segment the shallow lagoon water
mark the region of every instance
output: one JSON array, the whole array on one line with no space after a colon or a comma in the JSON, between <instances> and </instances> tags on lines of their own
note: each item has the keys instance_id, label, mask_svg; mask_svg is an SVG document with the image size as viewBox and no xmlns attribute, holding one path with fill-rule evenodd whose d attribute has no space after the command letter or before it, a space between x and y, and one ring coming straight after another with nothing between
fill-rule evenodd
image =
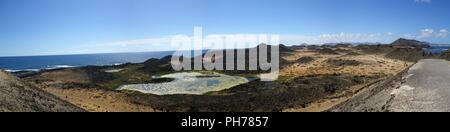
<instances>
[{"instance_id":1,"label":"shallow lagoon water","mask_svg":"<svg viewBox=\"0 0 450 132\"><path fill-rule=\"evenodd\" d=\"M143 84L135 84L125 85L121 86L118 90L127 90L140 91L138 92L160 95L186 94L200 95L208 92L224 90L238 85L248 83L249 79L243 77L224 75L226 74L212 73L186 72L183 72L181 73L176 73L164 75L157 78L173 78L174 80L170 82L161 83Z\"/></svg>"}]
</instances>

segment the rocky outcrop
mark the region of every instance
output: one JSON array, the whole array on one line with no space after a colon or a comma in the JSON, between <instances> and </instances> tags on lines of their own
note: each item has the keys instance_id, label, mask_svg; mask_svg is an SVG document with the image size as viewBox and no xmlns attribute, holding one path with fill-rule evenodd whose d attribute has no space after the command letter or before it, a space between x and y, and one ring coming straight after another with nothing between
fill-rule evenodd
<instances>
[{"instance_id":1,"label":"rocky outcrop","mask_svg":"<svg viewBox=\"0 0 450 132\"><path fill-rule=\"evenodd\" d=\"M153 58L148 60L144 62L144 67L141 69L143 70L150 73L165 72L167 72L174 71L171 65L171 62L172 56L167 56L160 59Z\"/></svg>"},{"instance_id":2,"label":"rocky outcrop","mask_svg":"<svg viewBox=\"0 0 450 132\"><path fill-rule=\"evenodd\" d=\"M55 96L45 92L27 83L23 82L17 78L1 70L0 71L0 112L83 112L84 110L62 100Z\"/></svg>"},{"instance_id":3,"label":"rocky outcrop","mask_svg":"<svg viewBox=\"0 0 450 132\"><path fill-rule=\"evenodd\" d=\"M441 54L441 58L444 59L449 60L450 62L450 50L448 50L446 51Z\"/></svg>"}]
</instances>

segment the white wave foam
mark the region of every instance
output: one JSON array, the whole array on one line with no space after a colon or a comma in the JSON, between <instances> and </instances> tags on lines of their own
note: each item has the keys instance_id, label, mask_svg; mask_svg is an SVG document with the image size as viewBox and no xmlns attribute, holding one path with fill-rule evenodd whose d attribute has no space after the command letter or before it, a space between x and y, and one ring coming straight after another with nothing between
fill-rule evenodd
<instances>
[{"instance_id":1,"label":"white wave foam","mask_svg":"<svg viewBox=\"0 0 450 132\"><path fill-rule=\"evenodd\" d=\"M4 71L12 73L25 71L38 72L42 70L51 70L55 69L68 68L72 68L77 66L63 65L54 65L52 66L48 66L48 68L38 69L4 69Z\"/></svg>"},{"instance_id":2,"label":"white wave foam","mask_svg":"<svg viewBox=\"0 0 450 132\"><path fill-rule=\"evenodd\" d=\"M9 69L5 69L6 72L14 73L17 72L28 71L37 72L41 70L39 69L25 69L15 70Z\"/></svg>"},{"instance_id":3,"label":"white wave foam","mask_svg":"<svg viewBox=\"0 0 450 132\"><path fill-rule=\"evenodd\" d=\"M49 68L44 68L48 70L56 69L67 68L72 68L77 66L63 65L54 65L52 66L47 67Z\"/></svg>"}]
</instances>

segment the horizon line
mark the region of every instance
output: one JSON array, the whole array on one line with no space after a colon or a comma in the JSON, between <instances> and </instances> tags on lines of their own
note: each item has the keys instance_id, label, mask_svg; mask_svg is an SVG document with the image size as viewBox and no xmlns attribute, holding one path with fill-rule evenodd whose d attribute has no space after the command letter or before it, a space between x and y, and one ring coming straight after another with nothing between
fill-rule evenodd
<instances>
[{"instance_id":1,"label":"horizon line","mask_svg":"<svg viewBox=\"0 0 450 132\"><path fill-rule=\"evenodd\" d=\"M9 58L20 57L39 57L58 56L63 56L82 55L89 55L108 54L119 54L136 53L140 53L159 52L174 52L178 50L161 50L159 51L138 51L134 52L130 51L118 52L108 52L88 53L83 53L63 54L51 54L31 55L12 55L0 56L0 58L6 58L11 57ZM318 44L304 43L288 45L281 43L277 45L294 46L301 46L306 44L307 45L320 45L339 44L348 44L363 45L367 45L367 44L371 45L375 44L386 45L391 44L396 41L400 39L414 40L419 41L419 40L414 39L402 38L401 37L390 43L374 42L342 42L326 43ZM425 42L429 44L431 46L450 46L450 42L449 44L437 43L431 43L424 41L420 41L421 42ZM211 49L200 49L203 50L213 50ZM217 50L227 50L225 49L214 49ZM193 51L197 49L195 49L190 50ZM182 51L186 51L188 50L184 50ZM263 44L265 43L260 43ZM247 47L250 48L252 47Z\"/></svg>"}]
</instances>

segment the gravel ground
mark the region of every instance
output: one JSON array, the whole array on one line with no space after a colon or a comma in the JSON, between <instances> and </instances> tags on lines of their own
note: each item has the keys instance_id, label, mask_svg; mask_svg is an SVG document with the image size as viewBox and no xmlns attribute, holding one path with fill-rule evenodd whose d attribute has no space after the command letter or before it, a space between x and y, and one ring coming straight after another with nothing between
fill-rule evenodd
<instances>
[{"instance_id":1,"label":"gravel ground","mask_svg":"<svg viewBox=\"0 0 450 132\"><path fill-rule=\"evenodd\" d=\"M62 100L52 95L47 93L27 84L22 82L16 78L5 72L0 70L0 112L80 112L84 111L84 110Z\"/></svg>"}]
</instances>

